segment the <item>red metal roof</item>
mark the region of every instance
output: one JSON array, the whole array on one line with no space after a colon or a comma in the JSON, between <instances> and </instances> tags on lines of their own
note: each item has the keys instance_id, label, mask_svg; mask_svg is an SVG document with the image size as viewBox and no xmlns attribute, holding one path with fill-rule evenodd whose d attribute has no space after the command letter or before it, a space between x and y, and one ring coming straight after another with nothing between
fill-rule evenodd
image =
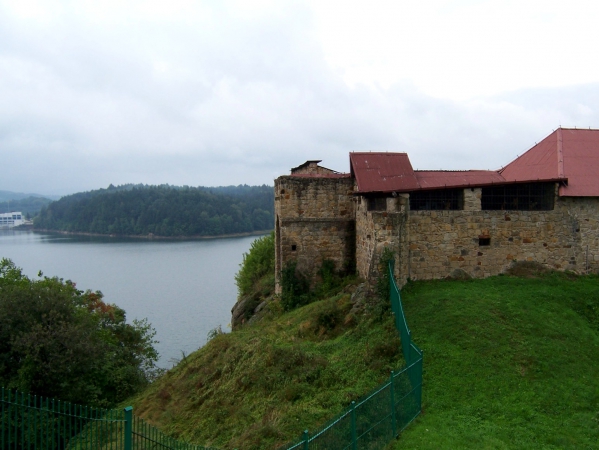
<instances>
[{"instance_id":1,"label":"red metal roof","mask_svg":"<svg viewBox=\"0 0 599 450\"><path fill-rule=\"evenodd\" d=\"M558 167L558 147L557 130L542 141L503 168L498 172L508 181L527 181L539 179L552 179L559 178Z\"/></svg>"},{"instance_id":2,"label":"red metal roof","mask_svg":"<svg viewBox=\"0 0 599 450\"><path fill-rule=\"evenodd\" d=\"M355 177L358 187L358 192L402 192L420 189L419 185L408 157L406 153L357 152L356 152L350 153L350 164L351 174Z\"/></svg>"},{"instance_id":3,"label":"red metal roof","mask_svg":"<svg viewBox=\"0 0 599 450\"><path fill-rule=\"evenodd\" d=\"M450 187L456 188L461 187L489 185L490 184L504 184L505 180L497 171L483 170L470 170L466 171L416 171L415 174L421 189L434 189Z\"/></svg>"},{"instance_id":4,"label":"red metal roof","mask_svg":"<svg viewBox=\"0 0 599 450\"><path fill-rule=\"evenodd\" d=\"M599 196L599 130L569 129L559 128L525 153L499 171L506 181L530 181L556 179L567 180L567 184L560 185L559 196Z\"/></svg>"},{"instance_id":5,"label":"red metal roof","mask_svg":"<svg viewBox=\"0 0 599 450\"><path fill-rule=\"evenodd\" d=\"M478 170L458 171L414 171L406 153L358 152L350 153L350 174L333 173L329 174L291 174L297 177L320 177L335 178L354 177L358 187L357 193L372 193L405 192L429 189L456 188L530 182L562 182L559 191L559 196L599 196L599 130L559 129L499 171Z\"/></svg>"}]
</instances>

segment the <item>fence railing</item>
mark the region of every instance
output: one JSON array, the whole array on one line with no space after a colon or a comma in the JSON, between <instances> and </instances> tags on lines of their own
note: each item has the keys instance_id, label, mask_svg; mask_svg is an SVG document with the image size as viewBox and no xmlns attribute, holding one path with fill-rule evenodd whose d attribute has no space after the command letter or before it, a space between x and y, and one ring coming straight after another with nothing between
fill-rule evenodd
<instances>
[{"instance_id":1,"label":"fence railing","mask_svg":"<svg viewBox=\"0 0 599 450\"><path fill-rule=\"evenodd\" d=\"M216 450L175 440L133 414L132 408L128 407L123 410L116 410L86 407L52 399L29 395L16 391L0 388L0 449L5 450L142 450L150 449L172 450Z\"/></svg>"},{"instance_id":2,"label":"fence railing","mask_svg":"<svg viewBox=\"0 0 599 450\"><path fill-rule=\"evenodd\" d=\"M283 446L278 450L352 450L363 449L374 450L383 448L414 420L421 413L422 383L422 371L423 353L411 340L411 334L403 310L400 293L393 276L393 262L389 262L388 269L390 288L390 299L396 327L401 339L402 351L407 365L397 373L391 372L390 379L356 402L352 402L350 407L316 431L311 433L306 430L299 441Z\"/></svg>"}]
</instances>

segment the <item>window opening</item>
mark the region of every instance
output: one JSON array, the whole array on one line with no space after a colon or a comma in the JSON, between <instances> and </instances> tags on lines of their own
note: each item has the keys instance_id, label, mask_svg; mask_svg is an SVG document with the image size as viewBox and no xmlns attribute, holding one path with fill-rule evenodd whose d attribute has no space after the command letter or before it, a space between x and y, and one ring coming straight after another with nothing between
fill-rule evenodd
<instances>
[{"instance_id":1,"label":"window opening","mask_svg":"<svg viewBox=\"0 0 599 450\"><path fill-rule=\"evenodd\" d=\"M463 189L439 189L441 190L415 191L410 193L410 210L463 210Z\"/></svg>"},{"instance_id":2,"label":"window opening","mask_svg":"<svg viewBox=\"0 0 599 450\"><path fill-rule=\"evenodd\" d=\"M524 210L535 211L552 210L554 207L554 202L555 190L554 183L525 183L519 184L486 187L482 187L481 210Z\"/></svg>"},{"instance_id":3,"label":"window opening","mask_svg":"<svg viewBox=\"0 0 599 450\"><path fill-rule=\"evenodd\" d=\"M386 211L387 208L386 197L370 197L372 198L368 198L368 211Z\"/></svg>"},{"instance_id":4,"label":"window opening","mask_svg":"<svg viewBox=\"0 0 599 450\"><path fill-rule=\"evenodd\" d=\"M490 246L490 237L479 237L479 246Z\"/></svg>"},{"instance_id":5,"label":"window opening","mask_svg":"<svg viewBox=\"0 0 599 450\"><path fill-rule=\"evenodd\" d=\"M296 251L297 249L297 247L294 243L291 247L292 252L293 251Z\"/></svg>"}]
</instances>

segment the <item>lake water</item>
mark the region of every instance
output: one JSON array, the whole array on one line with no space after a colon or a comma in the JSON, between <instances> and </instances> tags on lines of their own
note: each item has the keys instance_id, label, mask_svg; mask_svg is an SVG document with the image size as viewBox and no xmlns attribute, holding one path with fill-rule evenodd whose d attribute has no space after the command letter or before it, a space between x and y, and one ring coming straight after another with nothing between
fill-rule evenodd
<instances>
[{"instance_id":1,"label":"lake water","mask_svg":"<svg viewBox=\"0 0 599 450\"><path fill-rule=\"evenodd\" d=\"M113 303L126 310L127 320L147 318L157 332L156 337L159 342L156 347L160 354L159 367L170 368L175 360L196 350L206 342L209 331L219 326L227 332L231 316L230 311L236 300L237 293L234 278L242 259L256 236L205 240L173 241L126 239L103 237L71 236L27 231L0 231L0 257L9 258L30 277L36 277L40 269L46 276L56 276L74 281L79 289L101 290L107 303Z\"/></svg>"}]
</instances>

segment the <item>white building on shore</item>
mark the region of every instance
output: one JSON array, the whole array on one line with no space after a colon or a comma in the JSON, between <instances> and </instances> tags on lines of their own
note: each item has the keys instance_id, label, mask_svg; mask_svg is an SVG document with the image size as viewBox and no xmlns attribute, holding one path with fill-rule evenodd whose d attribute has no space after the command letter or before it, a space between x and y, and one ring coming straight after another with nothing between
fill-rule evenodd
<instances>
[{"instance_id":1,"label":"white building on shore","mask_svg":"<svg viewBox=\"0 0 599 450\"><path fill-rule=\"evenodd\" d=\"M24 224L24 218L21 212L11 212L9 213L0 213L0 229L11 228Z\"/></svg>"}]
</instances>

